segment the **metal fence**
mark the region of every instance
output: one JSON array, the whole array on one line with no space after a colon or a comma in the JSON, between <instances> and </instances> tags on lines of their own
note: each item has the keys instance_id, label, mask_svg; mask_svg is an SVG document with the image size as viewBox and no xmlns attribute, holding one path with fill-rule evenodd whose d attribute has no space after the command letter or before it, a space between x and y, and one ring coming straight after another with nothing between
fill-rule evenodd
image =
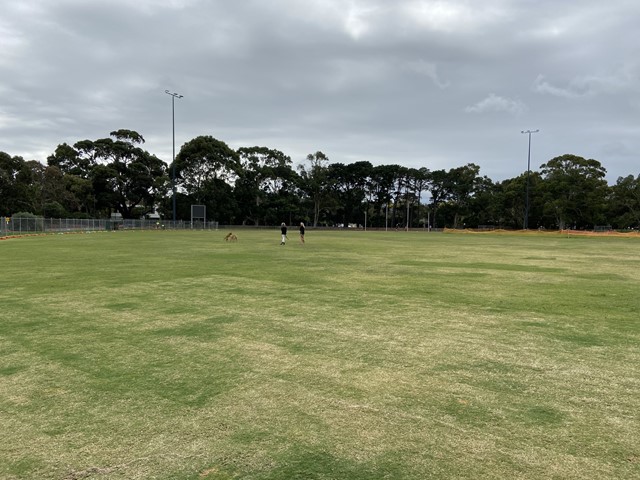
<instances>
[{"instance_id":1,"label":"metal fence","mask_svg":"<svg viewBox=\"0 0 640 480\"><path fill-rule=\"evenodd\" d=\"M272 226L266 225L223 225L213 221L164 221L141 219L65 219L34 217L23 218L19 217L4 217L0 218L0 237L15 235L76 232L127 230L214 230L227 229L231 230L246 229L254 230L267 229L280 229L279 225ZM352 231L356 230L365 231L362 227L345 229L341 227L330 227L319 226L315 227L307 227L315 230ZM416 227L409 230L413 232L442 232L443 229ZM395 231L395 228L375 227L367 227L366 231Z\"/></svg>"},{"instance_id":2,"label":"metal fence","mask_svg":"<svg viewBox=\"0 0 640 480\"><path fill-rule=\"evenodd\" d=\"M24 218L2 217L0 224L0 236L42 233L50 233L115 230L217 230L219 226L217 222L162 221L138 219L120 219L116 220L104 219L74 219L32 218Z\"/></svg>"}]
</instances>

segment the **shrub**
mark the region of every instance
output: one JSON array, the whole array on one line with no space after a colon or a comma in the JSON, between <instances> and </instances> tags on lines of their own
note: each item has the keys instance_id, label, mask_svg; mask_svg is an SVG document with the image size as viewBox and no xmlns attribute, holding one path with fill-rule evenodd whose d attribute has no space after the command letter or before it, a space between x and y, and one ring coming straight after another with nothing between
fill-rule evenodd
<instances>
[{"instance_id":1,"label":"shrub","mask_svg":"<svg viewBox=\"0 0 640 480\"><path fill-rule=\"evenodd\" d=\"M44 211L44 217L49 218L68 218L68 213L64 207L60 203L56 201L52 201L45 204L43 209Z\"/></svg>"},{"instance_id":2,"label":"shrub","mask_svg":"<svg viewBox=\"0 0 640 480\"><path fill-rule=\"evenodd\" d=\"M18 212L13 214L11 220L12 230L19 230L23 232L32 232L43 231L43 218L28 212Z\"/></svg>"}]
</instances>

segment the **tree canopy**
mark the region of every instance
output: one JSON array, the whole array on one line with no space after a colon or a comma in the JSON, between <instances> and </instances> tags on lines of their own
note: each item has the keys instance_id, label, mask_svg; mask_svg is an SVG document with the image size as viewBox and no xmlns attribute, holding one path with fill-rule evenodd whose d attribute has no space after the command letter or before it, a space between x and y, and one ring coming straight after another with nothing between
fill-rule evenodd
<instances>
[{"instance_id":1,"label":"tree canopy","mask_svg":"<svg viewBox=\"0 0 640 480\"><path fill-rule=\"evenodd\" d=\"M542 164L539 170L499 182L482 175L480 165L470 163L448 169L408 168L398 164L373 165L365 160L349 164L331 163L329 156L319 150L309 154L294 168L292 159L281 151L264 146L241 147L235 150L222 141L209 135L197 136L183 145L172 164L168 164L142 148L146 140L137 131L122 129L110 132L110 137L59 144L44 164L0 151L0 215L24 212L47 216L106 217L117 211L125 218L136 218L154 212L170 219L172 198L171 175L174 170L179 219L189 219L191 204L206 204L208 219L228 224L272 225L302 221L311 225L383 227L387 225L401 225L413 228L446 227L456 228L489 225L505 228L521 228L525 223L525 195L528 190L530 228L593 228L597 225L610 225L614 228L638 228L640 224L640 174L620 177L615 185L607 186L605 169L599 161L570 154L558 156Z\"/></svg>"}]
</instances>

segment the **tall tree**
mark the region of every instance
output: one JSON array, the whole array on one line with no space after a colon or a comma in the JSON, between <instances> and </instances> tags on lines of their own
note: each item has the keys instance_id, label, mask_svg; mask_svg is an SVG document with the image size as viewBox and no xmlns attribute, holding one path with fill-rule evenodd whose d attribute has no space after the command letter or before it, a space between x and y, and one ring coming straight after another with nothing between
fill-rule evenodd
<instances>
[{"instance_id":1,"label":"tall tree","mask_svg":"<svg viewBox=\"0 0 640 480\"><path fill-rule=\"evenodd\" d=\"M629 175L625 177L619 177L615 185L611 187L611 193L609 203L609 217L616 228L640 228L640 174L636 177Z\"/></svg>"},{"instance_id":2,"label":"tall tree","mask_svg":"<svg viewBox=\"0 0 640 480\"><path fill-rule=\"evenodd\" d=\"M54 153L47 158L47 162L48 166L55 167L59 169L61 173L74 175L81 178L87 179L90 177L92 168L96 163L94 143L88 140L78 142L72 147L65 143L58 145Z\"/></svg>"},{"instance_id":3,"label":"tall tree","mask_svg":"<svg viewBox=\"0 0 640 480\"><path fill-rule=\"evenodd\" d=\"M338 223L342 223L346 229L353 218L360 213L360 208L366 196L366 187L373 168L370 162L366 161L361 161L346 165L339 163L331 164L328 169L328 183L336 195L341 219Z\"/></svg>"},{"instance_id":4,"label":"tall tree","mask_svg":"<svg viewBox=\"0 0 640 480\"><path fill-rule=\"evenodd\" d=\"M329 190L327 180L329 159L322 151L318 151L314 154L307 154L306 161L310 164L307 166L303 164L298 166L301 179L301 189L311 200L313 204L313 226L317 226L320 214L322 202L327 198Z\"/></svg>"},{"instance_id":5,"label":"tall tree","mask_svg":"<svg viewBox=\"0 0 640 480\"><path fill-rule=\"evenodd\" d=\"M91 166L91 179L98 206L113 209L121 213L124 218L132 218L154 210L155 205L166 191L167 179L166 164L156 157L138 146L145 141L142 135L130 130L118 130L110 133L113 138L105 138L94 141L84 140L74 145L79 157L84 158Z\"/></svg>"},{"instance_id":6,"label":"tall tree","mask_svg":"<svg viewBox=\"0 0 640 480\"><path fill-rule=\"evenodd\" d=\"M410 169L409 174L409 184L410 188L413 192L413 196L417 201L417 218L427 220L422 216L424 213L424 208L421 201L422 197L422 193L429 189L429 171L425 166L418 169Z\"/></svg>"},{"instance_id":7,"label":"tall tree","mask_svg":"<svg viewBox=\"0 0 640 480\"><path fill-rule=\"evenodd\" d=\"M583 158L575 155L565 154L549 161L541 166L541 174L544 178L545 194L545 214L553 218L558 228L563 229L568 227L583 228L592 227L597 224L605 221L604 214L606 197L607 193L607 184L605 179L606 171L597 160Z\"/></svg>"},{"instance_id":8,"label":"tall tree","mask_svg":"<svg viewBox=\"0 0 640 480\"><path fill-rule=\"evenodd\" d=\"M264 147L238 148L239 159L241 167L235 185L234 191L240 207L243 218L243 223L247 221L257 225L261 222L266 223L271 211L275 206L274 202L283 190L293 189L295 182L295 173L291 168L291 158L280 151Z\"/></svg>"},{"instance_id":9,"label":"tall tree","mask_svg":"<svg viewBox=\"0 0 640 480\"><path fill-rule=\"evenodd\" d=\"M17 212L33 212L38 205L37 194L33 187L33 171L21 156L11 156L4 152L0 152L0 215L10 215Z\"/></svg>"},{"instance_id":10,"label":"tall tree","mask_svg":"<svg viewBox=\"0 0 640 480\"><path fill-rule=\"evenodd\" d=\"M495 225L500 223L500 209L497 199L499 188L492 180L485 176L479 179L476 184L474 193L469 202L469 215L466 222L468 228L477 228L482 225Z\"/></svg>"},{"instance_id":11,"label":"tall tree","mask_svg":"<svg viewBox=\"0 0 640 480\"><path fill-rule=\"evenodd\" d=\"M393 165L380 165L372 168L368 188L374 203L374 209L375 213L372 224L378 226L386 226L390 220L388 209L395 197L396 181L402 174L404 167L395 164Z\"/></svg>"},{"instance_id":12,"label":"tall tree","mask_svg":"<svg viewBox=\"0 0 640 480\"><path fill-rule=\"evenodd\" d=\"M446 170L441 169L439 170L431 171L428 177L429 187L431 195L431 201L430 205L433 212L433 227L438 228L438 209L449 200L451 193L450 194L448 174Z\"/></svg>"},{"instance_id":13,"label":"tall tree","mask_svg":"<svg viewBox=\"0 0 640 480\"><path fill-rule=\"evenodd\" d=\"M454 214L453 228L458 228L462 223L464 226L464 218L470 213L469 209L471 200L476 190L482 179L479 175L480 167L475 164L471 163L464 166L450 169L448 173L448 185L451 202L455 209Z\"/></svg>"},{"instance_id":14,"label":"tall tree","mask_svg":"<svg viewBox=\"0 0 640 480\"><path fill-rule=\"evenodd\" d=\"M181 188L198 203L206 203L206 193L211 193L212 184L217 180L221 180L231 184L235 181L240 165L238 154L225 143L210 136L199 136L184 144L175 159L176 180Z\"/></svg>"},{"instance_id":15,"label":"tall tree","mask_svg":"<svg viewBox=\"0 0 640 480\"><path fill-rule=\"evenodd\" d=\"M526 187L527 181L526 172L516 177L497 183L491 202L495 209L494 216L496 225L502 226L514 229L521 229L524 224L525 205L527 191ZM542 180L540 172L531 172L529 176L529 219L528 224L529 228L548 227L544 220L543 210L544 204Z\"/></svg>"},{"instance_id":16,"label":"tall tree","mask_svg":"<svg viewBox=\"0 0 640 480\"><path fill-rule=\"evenodd\" d=\"M405 208L409 201L408 190L408 173L409 169L407 167L395 165L392 192L392 212L391 223L397 226L400 224L405 215L406 209Z\"/></svg>"}]
</instances>

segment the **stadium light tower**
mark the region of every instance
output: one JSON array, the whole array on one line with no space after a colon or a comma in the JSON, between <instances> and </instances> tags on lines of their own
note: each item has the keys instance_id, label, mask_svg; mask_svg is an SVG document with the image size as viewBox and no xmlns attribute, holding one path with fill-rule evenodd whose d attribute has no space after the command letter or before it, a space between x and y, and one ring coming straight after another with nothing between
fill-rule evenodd
<instances>
[{"instance_id":1,"label":"stadium light tower","mask_svg":"<svg viewBox=\"0 0 640 480\"><path fill-rule=\"evenodd\" d=\"M172 193L173 221L175 225L176 219L176 195L175 172L175 98L183 98L183 95L165 90L165 93L172 97L172 136L173 140L172 157Z\"/></svg>"},{"instance_id":2,"label":"stadium light tower","mask_svg":"<svg viewBox=\"0 0 640 480\"><path fill-rule=\"evenodd\" d=\"M528 229L529 207L529 182L530 170L531 148L531 135L534 133L538 133L539 129L531 130L521 131L522 134L528 134L528 154L527 167L526 186L525 207L524 224L523 226L526 231Z\"/></svg>"}]
</instances>

